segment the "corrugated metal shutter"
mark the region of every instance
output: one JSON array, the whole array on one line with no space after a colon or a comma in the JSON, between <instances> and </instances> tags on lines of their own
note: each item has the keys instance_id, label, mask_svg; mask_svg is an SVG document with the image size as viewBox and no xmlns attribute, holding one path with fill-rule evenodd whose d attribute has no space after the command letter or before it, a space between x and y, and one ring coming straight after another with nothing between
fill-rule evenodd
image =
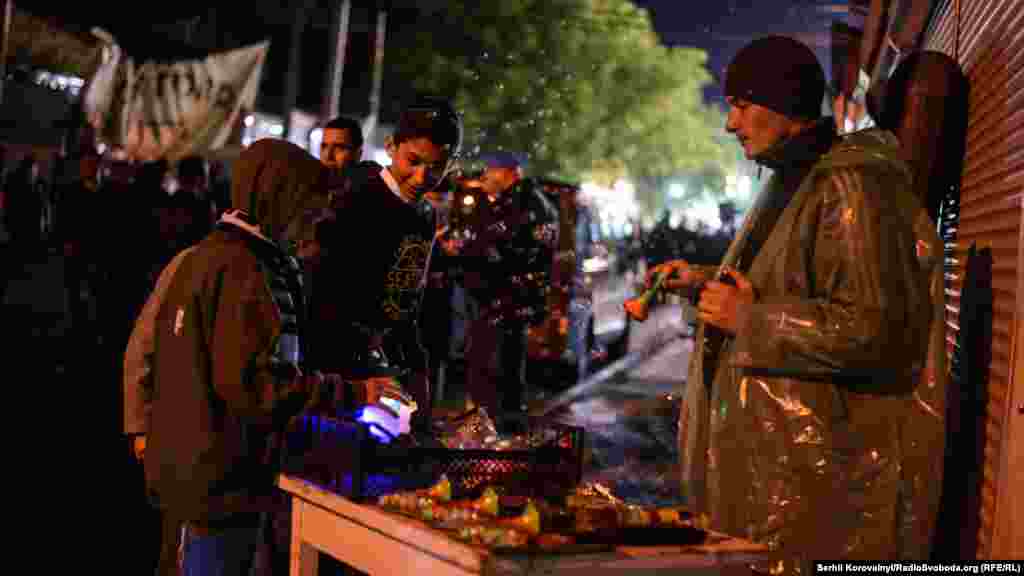
<instances>
[{"instance_id":1,"label":"corrugated metal shutter","mask_svg":"<svg viewBox=\"0 0 1024 576\"><path fill-rule=\"evenodd\" d=\"M985 441L977 551L978 557L989 557L998 479L1012 362L1011 353L1016 321L1021 318L1022 295L1017 293L1022 197L1024 190L1024 2L1018 0L946 0L936 7L925 48L941 51L957 58L970 82L969 115L965 161L960 189L952 191L945 202L941 224L946 241L963 247L972 244L991 248L993 311L991 363L988 381ZM952 257L947 274L947 352L953 356L960 323L959 317L962 262Z\"/></svg>"}]
</instances>

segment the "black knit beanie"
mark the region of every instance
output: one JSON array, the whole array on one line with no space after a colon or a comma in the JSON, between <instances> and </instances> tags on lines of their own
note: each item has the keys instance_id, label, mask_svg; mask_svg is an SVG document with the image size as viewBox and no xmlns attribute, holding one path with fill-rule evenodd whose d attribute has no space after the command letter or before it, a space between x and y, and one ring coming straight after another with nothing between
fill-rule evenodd
<instances>
[{"instance_id":1,"label":"black knit beanie","mask_svg":"<svg viewBox=\"0 0 1024 576\"><path fill-rule=\"evenodd\" d=\"M738 52L726 70L725 95L746 100L777 112L791 118L816 119L820 116L825 90L825 79L824 72L815 54L805 45L791 38L780 36L767 36L753 41Z\"/></svg>"}]
</instances>

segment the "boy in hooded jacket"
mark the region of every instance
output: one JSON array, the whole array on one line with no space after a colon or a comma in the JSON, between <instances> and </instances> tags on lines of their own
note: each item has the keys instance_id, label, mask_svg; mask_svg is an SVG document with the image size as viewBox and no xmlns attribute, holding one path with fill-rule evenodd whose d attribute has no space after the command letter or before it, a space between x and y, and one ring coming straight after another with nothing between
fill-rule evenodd
<instances>
[{"instance_id":1,"label":"boy in hooded jacket","mask_svg":"<svg viewBox=\"0 0 1024 576\"><path fill-rule=\"evenodd\" d=\"M159 574L247 574L253 563L266 514L274 509L274 481L278 471L275 436L315 395L322 378L304 372L304 311L301 269L294 255L293 223L308 211L327 207L326 172L316 160L294 144L270 139L254 143L236 160L232 181L232 211L225 213L211 234L176 259L174 272L165 282L144 354L147 369L141 382L145 413L146 452L144 460L147 491L165 518Z\"/></svg>"}]
</instances>

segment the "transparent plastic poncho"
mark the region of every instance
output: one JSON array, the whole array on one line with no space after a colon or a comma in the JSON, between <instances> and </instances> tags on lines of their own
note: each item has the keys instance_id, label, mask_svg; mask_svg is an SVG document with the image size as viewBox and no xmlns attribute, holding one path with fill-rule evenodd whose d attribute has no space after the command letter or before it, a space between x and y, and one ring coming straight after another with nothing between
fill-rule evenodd
<instances>
[{"instance_id":1,"label":"transparent plastic poncho","mask_svg":"<svg viewBox=\"0 0 1024 576\"><path fill-rule=\"evenodd\" d=\"M715 362L713 382L704 382L706 326L700 325L680 420L683 490L694 510L709 513L713 528L767 544L772 553L758 568L771 573L808 573L815 560L926 558L941 488L945 403L945 360L942 337L942 249L934 228L907 184L909 176L898 160L888 134L878 132L848 139L821 159L794 194L746 273L758 292L758 299L743 315L735 336L725 340ZM722 265L732 265L760 211L756 204ZM773 180L763 194L773 194Z\"/></svg>"}]
</instances>

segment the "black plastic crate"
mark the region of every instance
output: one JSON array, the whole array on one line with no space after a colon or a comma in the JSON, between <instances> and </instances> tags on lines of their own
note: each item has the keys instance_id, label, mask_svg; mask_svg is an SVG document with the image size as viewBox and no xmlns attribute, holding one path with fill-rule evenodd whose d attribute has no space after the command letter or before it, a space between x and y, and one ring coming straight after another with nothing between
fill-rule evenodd
<instances>
[{"instance_id":1,"label":"black plastic crate","mask_svg":"<svg viewBox=\"0 0 1024 576\"><path fill-rule=\"evenodd\" d=\"M556 501L563 499L582 479L583 433L582 428L535 420L526 421L526 433L533 434L542 431L551 441L537 448L518 450L452 449L378 444L362 424L344 419L304 414L288 434L285 470L320 484L354 500L374 499L385 493L429 486L445 475L452 485L454 498L474 498L489 486L502 489L505 494L546 499Z\"/></svg>"}]
</instances>

